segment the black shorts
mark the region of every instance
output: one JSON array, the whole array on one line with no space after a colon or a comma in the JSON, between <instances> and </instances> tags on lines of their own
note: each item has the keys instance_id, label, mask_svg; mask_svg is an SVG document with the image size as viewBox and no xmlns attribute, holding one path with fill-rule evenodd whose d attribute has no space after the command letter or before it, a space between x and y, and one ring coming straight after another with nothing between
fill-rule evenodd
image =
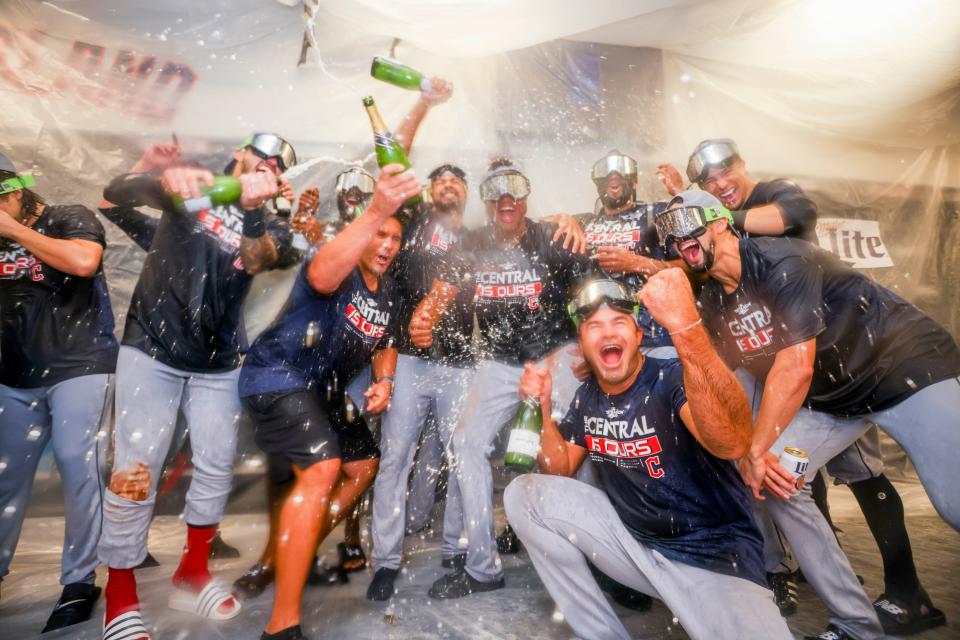
<instances>
[{"instance_id":1,"label":"black shorts","mask_svg":"<svg viewBox=\"0 0 960 640\"><path fill-rule=\"evenodd\" d=\"M352 422L348 423L342 394L329 402L317 389L298 389L257 395L241 398L254 423L256 443L268 456L271 477L274 482L281 483L292 479L291 463L306 468L319 461L339 458L343 463L380 458L379 448L364 419L356 412Z\"/></svg>"}]
</instances>

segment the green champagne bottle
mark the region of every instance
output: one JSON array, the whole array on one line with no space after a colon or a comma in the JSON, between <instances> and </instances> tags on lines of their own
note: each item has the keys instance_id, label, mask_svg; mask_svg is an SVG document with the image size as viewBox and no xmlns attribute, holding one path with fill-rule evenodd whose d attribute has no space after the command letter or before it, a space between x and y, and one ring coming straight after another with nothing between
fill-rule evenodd
<instances>
[{"instance_id":1,"label":"green champagne bottle","mask_svg":"<svg viewBox=\"0 0 960 640\"><path fill-rule=\"evenodd\" d=\"M517 413L513 427L510 433L504 460L505 465L508 469L521 473L531 472L536 465L540 449L540 441L542 425L542 411L539 398L525 398L522 403Z\"/></svg>"},{"instance_id":2,"label":"green champagne bottle","mask_svg":"<svg viewBox=\"0 0 960 640\"><path fill-rule=\"evenodd\" d=\"M432 88L429 80L424 75L409 67L404 65L397 61L386 57L376 56L373 60L371 67L371 76L377 79L408 90L419 90L428 93Z\"/></svg>"},{"instance_id":3,"label":"green champagne bottle","mask_svg":"<svg viewBox=\"0 0 960 640\"><path fill-rule=\"evenodd\" d=\"M185 199L178 195L173 195L172 199L178 208L187 213L195 214L205 209L209 209L219 206L231 204L239 201L242 193L242 184L239 179L231 176L214 176L213 186L201 185L202 197Z\"/></svg>"},{"instance_id":4,"label":"green champagne bottle","mask_svg":"<svg viewBox=\"0 0 960 640\"><path fill-rule=\"evenodd\" d=\"M376 156L378 164L381 168L392 163L398 163L409 169L411 165L401 144L394 139L393 135L387 128L372 97L363 97L363 104L367 112L373 130ZM417 204L422 200L419 193L406 201L405 206L411 206Z\"/></svg>"}]
</instances>

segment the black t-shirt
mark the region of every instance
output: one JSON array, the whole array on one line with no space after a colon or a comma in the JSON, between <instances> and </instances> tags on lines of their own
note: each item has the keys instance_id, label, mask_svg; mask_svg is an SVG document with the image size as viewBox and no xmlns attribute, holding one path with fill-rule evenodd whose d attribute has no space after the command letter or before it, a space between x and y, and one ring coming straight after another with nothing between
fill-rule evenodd
<instances>
[{"instance_id":1,"label":"black t-shirt","mask_svg":"<svg viewBox=\"0 0 960 640\"><path fill-rule=\"evenodd\" d=\"M680 410L687 401L680 361L646 358L634 384L620 395L610 396L603 392L592 377L579 388L558 430L569 441L586 449L602 481L603 488L627 529L637 540L673 560L766 585L762 559L762 538L754 523L750 498L733 462L716 458L698 442L680 419Z\"/></svg>"},{"instance_id":2,"label":"black t-shirt","mask_svg":"<svg viewBox=\"0 0 960 640\"><path fill-rule=\"evenodd\" d=\"M603 213L587 213L578 215L577 219L584 231L592 259L598 248L616 246L639 255L656 260L666 260L666 255L660 243L654 221L655 216L666 208L666 203L659 202L651 204L637 203L632 208L611 216ZM639 321L644 333L641 346L648 347L673 346L668 333L654 321L645 307L641 306ZM638 292L647 278L637 273L616 273L607 275L627 285ZM595 263L594 267L598 272L602 272Z\"/></svg>"},{"instance_id":3,"label":"black t-shirt","mask_svg":"<svg viewBox=\"0 0 960 640\"><path fill-rule=\"evenodd\" d=\"M276 319L254 342L245 358L240 376L239 389L241 397L304 388L336 379L339 386L345 386L369 361L373 350L393 345L396 332L396 294L394 284L389 277L382 278L375 292L369 290L358 268L354 269L334 293L320 294L310 286L306 276L308 265L303 265L286 304ZM306 336L310 322L315 322L319 332L311 346L307 346Z\"/></svg>"},{"instance_id":4,"label":"black t-shirt","mask_svg":"<svg viewBox=\"0 0 960 640\"><path fill-rule=\"evenodd\" d=\"M785 230L782 236L802 238L817 245L818 241L816 234L817 208L814 202L794 183L785 179L778 179L770 181L757 183L750 196L742 206L743 210L770 204L776 204L781 208Z\"/></svg>"},{"instance_id":5,"label":"black t-shirt","mask_svg":"<svg viewBox=\"0 0 960 640\"><path fill-rule=\"evenodd\" d=\"M575 335L574 326L566 310L568 292L590 268L589 259L562 249L562 243L551 242L557 225L526 219L526 233L515 243L505 246L495 238L495 226L490 225L468 232L463 241L463 261L459 271L466 276L458 285L473 288L475 311L480 336L478 356L513 365L539 359Z\"/></svg>"},{"instance_id":6,"label":"black t-shirt","mask_svg":"<svg viewBox=\"0 0 960 640\"><path fill-rule=\"evenodd\" d=\"M763 381L780 350L816 337L816 355L813 378L806 402L813 409L841 416L864 415L896 405L920 388L960 374L960 351L949 333L911 304L848 266L831 254L807 242L786 238L744 238L739 243L742 267L739 289L728 295L714 279L705 284L700 297L703 318L715 335L721 354L732 368L743 366Z\"/></svg>"},{"instance_id":7,"label":"black t-shirt","mask_svg":"<svg viewBox=\"0 0 960 640\"><path fill-rule=\"evenodd\" d=\"M20 244L0 237L0 384L21 388L48 386L80 376L115 372L118 347L113 331L114 323L108 291L101 264L93 278L84 278L66 274L39 260ZM32 229L50 238L91 241L106 247L105 231L93 212L80 205L46 206Z\"/></svg>"},{"instance_id":8,"label":"black t-shirt","mask_svg":"<svg viewBox=\"0 0 960 640\"><path fill-rule=\"evenodd\" d=\"M242 324L241 308L253 278L244 269L240 255L243 221L243 212L236 204L204 210L195 215L182 213L170 206L164 210L155 232L129 307L122 343L137 348L167 365L183 371L224 371L236 368L246 347L245 333ZM277 216L267 215L267 229L277 248L279 259L274 268L287 268L297 261L298 253L291 249L292 233L288 224ZM110 211L111 217L144 216L131 207L123 206ZM126 178L121 175L105 191L109 200L111 188Z\"/></svg>"},{"instance_id":9,"label":"black t-shirt","mask_svg":"<svg viewBox=\"0 0 960 640\"><path fill-rule=\"evenodd\" d=\"M434 344L428 349L419 349L410 342L408 327L416 306L427 296L435 279L447 282L455 278L461 231L447 228L445 214L437 213L422 205L404 226L403 245L391 271L396 281L400 305L398 347L401 353L434 360L451 366L468 367L474 364L472 345L473 321L473 287L463 287L450 308L440 321L434 333Z\"/></svg>"}]
</instances>

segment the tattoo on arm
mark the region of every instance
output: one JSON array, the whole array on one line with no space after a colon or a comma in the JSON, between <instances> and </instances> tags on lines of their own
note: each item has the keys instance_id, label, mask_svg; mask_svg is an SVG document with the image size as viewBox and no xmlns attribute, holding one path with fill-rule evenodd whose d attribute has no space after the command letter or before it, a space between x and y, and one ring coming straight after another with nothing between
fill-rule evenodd
<instances>
[{"instance_id":1,"label":"tattoo on arm","mask_svg":"<svg viewBox=\"0 0 960 640\"><path fill-rule=\"evenodd\" d=\"M248 274L253 275L270 269L276 262L278 258L277 248L268 233L258 238L249 238L245 236L241 238L240 253L241 259L245 270Z\"/></svg>"}]
</instances>

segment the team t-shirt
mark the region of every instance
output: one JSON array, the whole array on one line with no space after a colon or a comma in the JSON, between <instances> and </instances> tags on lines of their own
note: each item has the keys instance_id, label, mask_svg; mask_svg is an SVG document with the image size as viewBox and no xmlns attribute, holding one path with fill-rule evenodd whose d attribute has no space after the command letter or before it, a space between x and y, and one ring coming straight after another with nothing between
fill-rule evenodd
<instances>
[{"instance_id":1,"label":"team t-shirt","mask_svg":"<svg viewBox=\"0 0 960 640\"><path fill-rule=\"evenodd\" d=\"M357 267L332 294L320 294L311 287L306 276L308 265L303 266L285 306L273 323L253 342L242 367L239 384L241 397L304 388L334 380L341 386L346 385L369 361L374 350L392 345L395 341L397 310L395 287L389 277L382 278L374 292L368 288ZM314 330L311 344L307 339L307 332Z\"/></svg>"},{"instance_id":2,"label":"team t-shirt","mask_svg":"<svg viewBox=\"0 0 960 640\"><path fill-rule=\"evenodd\" d=\"M496 238L494 226L490 225L468 232L463 241L462 260L459 269L462 278L458 285L462 287L472 287L479 333L478 356L513 365L540 359L555 348L574 337L575 329L566 309L568 293L590 269L589 259L562 249L562 243L551 242L556 225L527 219L525 234L513 244L505 245Z\"/></svg>"},{"instance_id":3,"label":"team t-shirt","mask_svg":"<svg viewBox=\"0 0 960 640\"><path fill-rule=\"evenodd\" d=\"M655 216L666 208L666 203L637 203L632 208L611 216L602 212L582 214L576 217L585 234L591 258L595 257L597 248L616 246L639 255L656 260L666 260L666 255L660 243L654 222ZM641 306L638 321L643 330L642 346L649 347L672 346L668 333L654 321L645 307ZM613 273L608 275L637 291L641 288L647 277L637 273ZM597 272L601 270L595 265Z\"/></svg>"},{"instance_id":4,"label":"team t-shirt","mask_svg":"<svg viewBox=\"0 0 960 640\"><path fill-rule=\"evenodd\" d=\"M785 229L784 236L800 238L817 244L816 228L817 218L817 208L814 202L793 182L783 179L778 179L770 181L757 183L750 196L742 206L743 210L770 204L776 204L781 208Z\"/></svg>"},{"instance_id":5,"label":"team t-shirt","mask_svg":"<svg viewBox=\"0 0 960 640\"><path fill-rule=\"evenodd\" d=\"M948 332L913 305L849 267L833 255L805 241L787 238L744 238L739 243L742 267L739 287L729 294L712 278L702 289L700 300L703 317L715 336L720 352L731 368L743 366L763 381L781 349L816 338L816 354L813 379L806 401L810 408L841 416L864 415L891 407L923 387L960 374L960 351Z\"/></svg>"},{"instance_id":6,"label":"team t-shirt","mask_svg":"<svg viewBox=\"0 0 960 640\"><path fill-rule=\"evenodd\" d=\"M202 211L198 214L183 214L165 200L161 202L164 209L155 231L129 306L122 343L136 348L167 365L183 371L224 371L236 368L246 347L245 333L242 326L241 309L253 277L245 272L240 255L244 211L235 205L220 206ZM267 230L278 250L278 261L274 268L286 268L297 262L298 254L291 248L292 233L288 224L276 216L267 215ZM124 205L109 210L109 217L144 217L132 207L130 195L114 193L126 190L127 176L119 176L105 191L105 198Z\"/></svg>"},{"instance_id":7,"label":"team t-shirt","mask_svg":"<svg viewBox=\"0 0 960 640\"><path fill-rule=\"evenodd\" d=\"M762 539L753 519L751 501L734 463L716 458L697 441L680 419L680 410L686 402L680 360L646 358L634 383L623 393L611 396L604 393L592 377L579 388L558 430L565 438L588 451L603 488L626 527L637 540L673 560L766 585L762 559Z\"/></svg>"},{"instance_id":8,"label":"team t-shirt","mask_svg":"<svg viewBox=\"0 0 960 640\"><path fill-rule=\"evenodd\" d=\"M67 274L41 261L20 244L0 237L0 384L21 388L48 386L80 376L115 372L118 347L113 331L114 323L108 291L101 264L93 278L84 278ZM31 229L48 237L66 240L85 240L106 246L105 231L93 212L80 205L52 205L45 208Z\"/></svg>"},{"instance_id":9,"label":"team t-shirt","mask_svg":"<svg viewBox=\"0 0 960 640\"><path fill-rule=\"evenodd\" d=\"M436 213L430 207L420 206L415 211L413 217L404 225L403 244L391 271L396 282L399 301L398 326L398 347L401 353L429 359L452 366L471 367L475 360L472 345L473 323L473 287L463 287L436 327L433 345L428 349L420 349L410 342L408 327L416 306L428 295L435 279L448 282L455 278L461 231L451 229L445 214Z\"/></svg>"}]
</instances>

